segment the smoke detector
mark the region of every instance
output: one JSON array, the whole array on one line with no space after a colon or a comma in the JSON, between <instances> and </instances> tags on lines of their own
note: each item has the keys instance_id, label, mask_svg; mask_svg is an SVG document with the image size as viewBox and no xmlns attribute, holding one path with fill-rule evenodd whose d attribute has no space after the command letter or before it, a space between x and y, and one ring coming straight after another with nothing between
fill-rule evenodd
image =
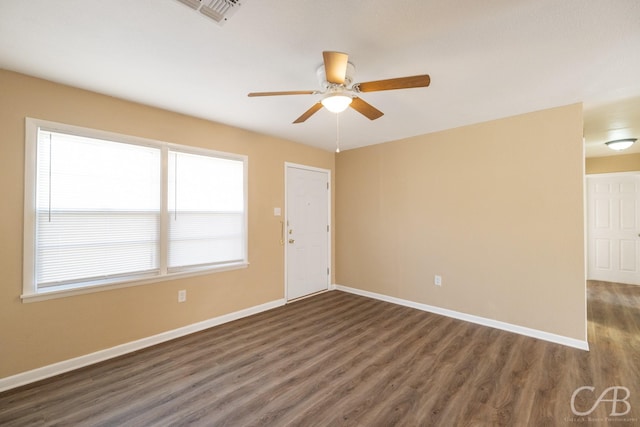
<instances>
[{"instance_id":1,"label":"smoke detector","mask_svg":"<svg viewBox=\"0 0 640 427\"><path fill-rule=\"evenodd\" d=\"M177 0L217 22L218 24L223 25L237 10L241 5L240 0Z\"/></svg>"}]
</instances>

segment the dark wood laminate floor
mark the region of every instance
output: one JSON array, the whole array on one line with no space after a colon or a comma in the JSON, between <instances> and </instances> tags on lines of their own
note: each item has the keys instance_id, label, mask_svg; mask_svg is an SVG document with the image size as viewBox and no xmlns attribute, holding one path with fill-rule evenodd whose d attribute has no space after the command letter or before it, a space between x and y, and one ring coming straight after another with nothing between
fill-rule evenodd
<instances>
[{"instance_id":1,"label":"dark wood laminate floor","mask_svg":"<svg viewBox=\"0 0 640 427\"><path fill-rule=\"evenodd\" d=\"M31 385L0 394L0 426L167 426L171 425L220 426L487 426L640 425L640 287L591 281L588 287L589 337L591 352L583 351L337 291L330 292ZM605 388L622 385L630 391L628 414L611 417L612 402L602 401L589 416L578 417L571 412L571 396L581 386L595 386L576 395L575 410L588 411ZM616 411L622 414L627 404L618 401ZM618 398L626 397L620 388ZM612 399L614 390L604 397Z\"/></svg>"}]
</instances>

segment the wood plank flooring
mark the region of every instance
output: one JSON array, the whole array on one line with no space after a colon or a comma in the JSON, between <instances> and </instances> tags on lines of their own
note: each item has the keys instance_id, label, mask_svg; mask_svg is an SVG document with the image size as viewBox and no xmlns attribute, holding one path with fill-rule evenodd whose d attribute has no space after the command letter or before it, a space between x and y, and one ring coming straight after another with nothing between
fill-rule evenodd
<instances>
[{"instance_id":1,"label":"wood plank flooring","mask_svg":"<svg viewBox=\"0 0 640 427\"><path fill-rule=\"evenodd\" d=\"M640 287L590 281L588 288L588 305L590 353L338 291L329 292L41 382L0 393L0 425L5 426L357 426L489 426L640 425ZM595 386L578 394L574 404L578 411L588 411L608 386L628 387L630 411L625 415L611 416L613 402L601 401L591 414L579 417L571 412L571 396L581 386ZM618 401L616 412L624 412L625 404ZM604 398L612 400L613 390Z\"/></svg>"}]
</instances>

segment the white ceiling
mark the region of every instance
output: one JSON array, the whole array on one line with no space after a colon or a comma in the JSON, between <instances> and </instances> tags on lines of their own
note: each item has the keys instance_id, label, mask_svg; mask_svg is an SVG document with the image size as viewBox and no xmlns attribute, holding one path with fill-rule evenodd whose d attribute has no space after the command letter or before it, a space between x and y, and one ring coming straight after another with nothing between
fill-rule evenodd
<instances>
[{"instance_id":1,"label":"white ceiling","mask_svg":"<svg viewBox=\"0 0 640 427\"><path fill-rule=\"evenodd\" d=\"M246 0L223 27L175 0L0 0L0 67L11 70L331 150L336 146L336 117L323 109L302 124L291 123L319 99L312 95L247 98L248 91L317 90L316 68L322 63L322 50L346 51L356 68L354 81L358 82L428 73L432 78L431 87L362 94L363 98L386 114L374 122L350 109L340 115L340 148L348 149L577 102L584 102L587 156L611 154L601 144L613 135L640 137L640 1L636 0L295 0ZM640 151L640 142L627 152Z\"/></svg>"}]
</instances>

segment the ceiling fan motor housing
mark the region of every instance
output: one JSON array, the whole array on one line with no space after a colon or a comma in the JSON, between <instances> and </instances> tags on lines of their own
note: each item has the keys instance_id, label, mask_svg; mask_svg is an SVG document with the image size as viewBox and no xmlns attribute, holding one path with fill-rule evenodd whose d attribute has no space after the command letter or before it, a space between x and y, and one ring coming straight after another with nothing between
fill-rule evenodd
<instances>
[{"instance_id":1,"label":"ceiling fan motor housing","mask_svg":"<svg viewBox=\"0 0 640 427\"><path fill-rule=\"evenodd\" d=\"M317 70L316 74L320 85L324 91L328 90L330 87L335 86L335 84L329 83L326 79L325 65L320 65ZM355 73L355 67L353 63L349 62L348 61L347 65L344 85L339 85L349 89L353 82L353 78Z\"/></svg>"}]
</instances>

